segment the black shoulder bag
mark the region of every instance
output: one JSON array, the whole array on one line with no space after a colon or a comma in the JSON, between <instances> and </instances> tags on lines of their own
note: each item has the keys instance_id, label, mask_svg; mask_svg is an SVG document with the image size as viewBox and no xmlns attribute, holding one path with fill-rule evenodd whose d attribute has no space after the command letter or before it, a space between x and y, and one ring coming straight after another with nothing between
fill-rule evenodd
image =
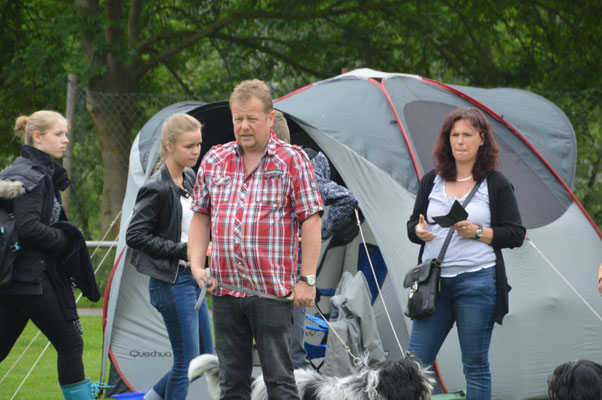
<instances>
[{"instance_id":1,"label":"black shoulder bag","mask_svg":"<svg viewBox=\"0 0 602 400\"><path fill-rule=\"evenodd\" d=\"M441 264L455 229L450 229L437 259L431 259L424 261L405 274L403 285L405 288L409 288L407 310L404 314L412 319L420 319L432 316L436 311L436 298L437 294L440 289L440 282ZM482 182L478 181L475 185L467 197L462 205L465 208L468 204Z\"/></svg>"},{"instance_id":2,"label":"black shoulder bag","mask_svg":"<svg viewBox=\"0 0 602 400\"><path fill-rule=\"evenodd\" d=\"M0 208L0 287L6 286L12 282L12 277L13 267L17 259L20 248L13 214L5 210L4 208Z\"/></svg>"}]
</instances>

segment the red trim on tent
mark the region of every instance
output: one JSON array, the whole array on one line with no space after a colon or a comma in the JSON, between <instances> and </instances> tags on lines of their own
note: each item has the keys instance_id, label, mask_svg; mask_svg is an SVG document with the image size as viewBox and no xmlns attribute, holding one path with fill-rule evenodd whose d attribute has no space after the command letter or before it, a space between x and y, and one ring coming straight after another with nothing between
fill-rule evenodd
<instances>
[{"instance_id":1,"label":"red trim on tent","mask_svg":"<svg viewBox=\"0 0 602 400\"><path fill-rule=\"evenodd\" d=\"M112 283L113 278L117 268L120 263L121 259L125 253L127 247L124 246L119 255L119 256L114 264L113 268L109 277L107 283L105 290L104 298L103 311L103 318L102 322L103 334L104 334L106 326L106 319L108 302L110 290ZM120 369L110 346L109 347L109 357L111 360L113 365L121 378L128 388L133 392L137 392L125 377L124 373Z\"/></svg>"},{"instance_id":2,"label":"red trim on tent","mask_svg":"<svg viewBox=\"0 0 602 400\"><path fill-rule=\"evenodd\" d=\"M128 388L133 392L137 392L125 377L124 374L119 367L117 363L114 355L111 348L109 350L109 356L113 364L113 365L121 378Z\"/></svg>"},{"instance_id":3,"label":"red trim on tent","mask_svg":"<svg viewBox=\"0 0 602 400\"><path fill-rule=\"evenodd\" d=\"M397 123L402 133L403 137L405 141L414 165L418 180L421 181L421 174L419 169L417 160L407 134L401 122L398 114L395 108L391 98L386 89L384 85L384 78L382 83L373 78L369 78L368 81L378 87L385 96L392 110L395 117ZM435 360L434 364L437 375L440 383L445 393L449 393L444 383L440 373L437 361Z\"/></svg>"},{"instance_id":4,"label":"red trim on tent","mask_svg":"<svg viewBox=\"0 0 602 400\"><path fill-rule=\"evenodd\" d=\"M405 141L414 165L418 180L421 181L421 174L418 165L417 159L415 155L411 145L407 134L400 120L399 116L387 91L384 85L384 78L382 83L373 78L370 78L367 80L381 90L388 102Z\"/></svg>"},{"instance_id":5,"label":"red trim on tent","mask_svg":"<svg viewBox=\"0 0 602 400\"><path fill-rule=\"evenodd\" d=\"M569 187L542 155L533 145L529 143L527 139L506 121L496 113L475 99L460 91L448 85L428 78L422 77L422 81L441 88L457 95L461 97L480 108L489 114L495 119L502 123L518 137L544 164L561 184L586 217L594 229L598 234L601 239L602 237L602 233L597 226L591 217Z\"/></svg>"},{"instance_id":6,"label":"red trim on tent","mask_svg":"<svg viewBox=\"0 0 602 400\"><path fill-rule=\"evenodd\" d=\"M277 102L288 98L301 92L313 87L314 84L310 84L306 86L298 89L283 96L273 101L276 102Z\"/></svg>"},{"instance_id":7,"label":"red trim on tent","mask_svg":"<svg viewBox=\"0 0 602 400\"><path fill-rule=\"evenodd\" d=\"M443 390L445 394L449 393L444 383L439 369L437 360L435 360L434 363L435 370L438 377Z\"/></svg>"},{"instance_id":8,"label":"red trim on tent","mask_svg":"<svg viewBox=\"0 0 602 400\"><path fill-rule=\"evenodd\" d=\"M125 252L126 246L124 246L119 255L119 256L114 264L113 268L109 277L105 288L103 308L103 321L102 319L103 335L105 328L106 324L107 312L108 300L111 286L115 271L121 260L121 259Z\"/></svg>"}]
</instances>

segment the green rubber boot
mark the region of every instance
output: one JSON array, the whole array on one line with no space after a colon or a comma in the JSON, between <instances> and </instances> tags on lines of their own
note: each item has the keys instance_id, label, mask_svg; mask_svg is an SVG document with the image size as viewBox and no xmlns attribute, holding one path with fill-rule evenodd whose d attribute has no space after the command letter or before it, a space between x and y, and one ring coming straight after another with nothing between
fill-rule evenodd
<instances>
[{"instance_id":1,"label":"green rubber boot","mask_svg":"<svg viewBox=\"0 0 602 400\"><path fill-rule=\"evenodd\" d=\"M97 389L96 385L92 382L90 378L84 380L79 382L61 386L65 400L94 400L97 393Z\"/></svg>"}]
</instances>

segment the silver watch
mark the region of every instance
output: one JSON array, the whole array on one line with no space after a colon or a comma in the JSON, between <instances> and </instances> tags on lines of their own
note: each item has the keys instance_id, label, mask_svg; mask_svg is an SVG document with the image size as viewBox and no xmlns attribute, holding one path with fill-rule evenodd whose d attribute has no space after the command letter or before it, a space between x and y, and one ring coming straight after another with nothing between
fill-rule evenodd
<instances>
[{"instance_id":1,"label":"silver watch","mask_svg":"<svg viewBox=\"0 0 602 400\"><path fill-rule=\"evenodd\" d=\"M300 276L300 280L304 282L309 286L315 286L316 284L316 276L314 275L309 275L307 276Z\"/></svg>"},{"instance_id":2,"label":"silver watch","mask_svg":"<svg viewBox=\"0 0 602 400\"><path fill-rule=\"evenodd\" d=\"M478 225L478 228L475 234L474 240L479 240L483 235L483 227L482 225Z\"/></svg>"}]
</instances>

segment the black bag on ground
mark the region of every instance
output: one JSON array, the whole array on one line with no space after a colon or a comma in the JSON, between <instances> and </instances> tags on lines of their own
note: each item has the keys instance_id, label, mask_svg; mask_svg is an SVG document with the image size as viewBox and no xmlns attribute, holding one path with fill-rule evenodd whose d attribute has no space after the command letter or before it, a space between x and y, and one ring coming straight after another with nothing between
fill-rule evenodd
<instances>
[{"instance_id":1,"label":"black bag on ground","mask_svg":"<svg viewBox=\"0 0 602 400\"><path fill-rule=\"evenodd\" d=\"M13 214L7 211L3 208L0 208L0 287L8 285L12 282L12 277L13 267L16 261L20 247L17 235L14 218Z\"/></svg>"},{"instance_id":2,"label":"black bag on ground","mask_svg":"<svg viewBox=\"0 0 602 400\"><path fill-rule=\"evenodd\" d=\"M455 230L450 228L439 255L437 259L431 259L424 261L405 274L403 285L405 288L409 288L407 308L405 315L412 319L420 319L429 317L435 314L436 310L436 300L437 294L440 289L440 283L441 265L452 236ZM475 184L462 205L464 208L468 204L482 182L480 181Z\"/></svg>"},{"instance_id":3,"label":"black bag on ground","mask_svg":"<svg viewBox=\"0 0 602 400\"><path fill-rule=\"evenodd\" d=\"M403 284L404 288L409 288L407 311L405 313L409 318L414 319L425 318L435 314L436 308L436 296L439 289L439 282L441 270L441 263L436 259L429 259L415 267L405 275Z\"/></svg>"}]
</instances>

